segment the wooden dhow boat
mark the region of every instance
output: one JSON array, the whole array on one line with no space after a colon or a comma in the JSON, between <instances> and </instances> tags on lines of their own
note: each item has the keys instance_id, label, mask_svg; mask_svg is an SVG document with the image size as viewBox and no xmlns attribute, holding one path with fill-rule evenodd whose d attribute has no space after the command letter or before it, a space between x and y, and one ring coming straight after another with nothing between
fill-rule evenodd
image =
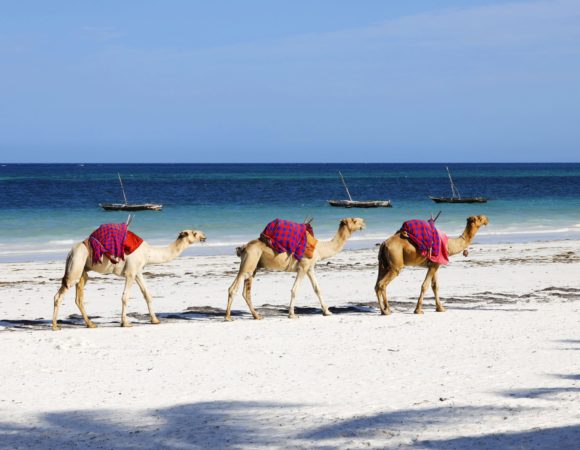
<instances>
[{"instance_id":1,"label":"wooden dhow boat","mask_svg":"<svg viewBox=\"0 0 580 450\"><path fill-rule=\"evenodd\" d=\"M455 185L452 179L449 169L446 167L451 187L452 197L440 197L430 196L429 198L436 203L485 203L489 200L484 197L462 197L459 191Z\"/></svg>"},{"instance_id":2,"label":"wooden dhow boat","mask_svg":"<svg viewBox=\"0 0 580 450\"><path fill-rule=\"evenodd\" d=\"M99 205L103 210L108 211L136 211L147 210L160 211L163 206L162 204L148 203L128 203L127 197L124 188L122 180L118 172L118 176L122 191L125 203L100 203Z\"/></svg>"},{"instance_id":3,"label":"wooden dhow boat","mask_svg":"<svg viewBox=\"0 0 580 450\"><path fill-rule=\"evenodd\" d=\"M99 205L103 210L110 211L132 211L149 210L158 211L162 209L163 205L161 204L146 203L140 204L134 204L112 203L100 203Z\"/></svg>"},{"instance_id":4,"label":"wooden dhow boat","mask_svg":"<svg viewBox=\"0 0 580 450\"><path fill-rule=\"evenodd\" d=\"M348 208L355 207L364 208L387 207L392 207L391 200L377 201L365 201L343 200L328 200L329 205L337 207L344 207Z\"/></svg>"},{"instance_id":5,"label":"wooden dhow boat","mask_svg":"<svg viewBox=\"0 0 580 450\"><path fill-rule=\"evenodd\" d=\"M330 206L338 207L353 208L365 208L388 207L392 207L391 200L377 200L361 201L353 200L350 193L343 176L340 170L338 173L343 184L345 188L347 194L349 198L348 200L327 200Z\"/></svg>"}]
</instances>

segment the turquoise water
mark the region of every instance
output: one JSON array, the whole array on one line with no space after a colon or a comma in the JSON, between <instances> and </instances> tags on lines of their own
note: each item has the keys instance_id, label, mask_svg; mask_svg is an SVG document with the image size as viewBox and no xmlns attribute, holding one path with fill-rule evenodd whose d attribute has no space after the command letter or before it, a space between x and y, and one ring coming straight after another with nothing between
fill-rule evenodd
<instances>
[{"instance_id":1,"label":"turquoise water","mask_svg":"<svg viewBox=\"0 0 580 450\"><path fill-rule=\"evenodd\" d=\"M513 242L535 240L580 238L580 164L451 164L450 169L459 188L464 196L484 195L490 198L489 203L476 205L436 205L427 195L450 195L449 184L444 164L260 164L207 165L185 164L118 165L110 164L28 165L0 164L0 262L59 258L65 255L73 242L83 239L101 223L125 221L127 213L101 211L97 203L123 201L116 173L121 172L129 200L133 202L151 201L165 204L162 212L137 212L130 228L148 241L161 244L171 242L182 228L202 229L209 239L205 245L192 247L188 254L210 254L229 253L235 245L258 236L267 222L276 217L299 221L311 215L316 234L322 238L331 237L341 217L356 216L366 218L367 229L353 237L350 247L370 247L395 231L403 221L412 218L425 218L442 210L437 227L451 234L460 234L469 215L487 214L491 224L478 235L478 242ZM367 209L343 209L327 206L326 199L344 199L346 195L337 175L338 170L342 170L354 199L392 199L393 208Z\"/></svg>"}]
</instances>

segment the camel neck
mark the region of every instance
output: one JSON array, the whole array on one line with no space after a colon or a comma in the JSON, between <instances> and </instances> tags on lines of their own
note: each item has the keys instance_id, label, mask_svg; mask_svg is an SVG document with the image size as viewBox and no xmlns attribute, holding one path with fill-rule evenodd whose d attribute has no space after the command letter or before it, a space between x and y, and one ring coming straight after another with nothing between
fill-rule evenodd
<instances>
[{"instance_id":1,"label":"camel neck","mask_svg":"<svg viewBox=\"0 0 580 450\"><path fill-rule=\"evenodd\" d=\"M156 264L165 263L171 261L179 256L185 249L188 245L185 239L177 239L177 240L165 247L150 247L149 252L148 264Z\"/></svg>"},{"instance_id":2,"label":"camel neck","mask_svg":"<svg viewBox=\"0 0 580 450\"><path fill-rule=\"evenodd\" d=\"M470 223L466 227L462 234L456 238L450 238L448 241L448 252L450 256L457 254L463 251L468 248L477 232L478 228L474 225Z\"/></svg>"},{"instance_id":3,"label":"camel neck","mask_svg":"<svg viewBox=\"0 0 580 450\"><path fill-rule=\"evenodd\" d=\"M337 254L343 249L346 242L352 234L345 225L341 224L337 232L333 238L329 241L323 241L318 244L318 252L320 256L320 259L326 259L331 257Z\"/></svg>"}]
</instances>

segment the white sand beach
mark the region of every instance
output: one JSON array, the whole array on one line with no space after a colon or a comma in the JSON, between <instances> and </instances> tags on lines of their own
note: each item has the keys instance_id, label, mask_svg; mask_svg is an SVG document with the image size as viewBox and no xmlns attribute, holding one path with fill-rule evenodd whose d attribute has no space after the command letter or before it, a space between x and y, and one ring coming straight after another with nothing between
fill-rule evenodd
<instances>
[{"instance_id":1,"label":"white sand beach","mask_svg":"<svg viewBox=\"0 0 580 450\"><path fill-rule=\"evenodd\" d=\"M129 308L134 328L119 328L123 279L93 274L86 290L86 309L99 328L85 329L74 302L74 292L70 290L60 309L63 330L51 332L52 300L64 271L64 261L0 264L0 448L310 448L541 448L578 449L580 434L580 240L493 245L473 244L469 257L457 256L439 272L441 296L448 312L435 313L432 295L427 296L422 317L412 314L425 270L408 268L388 287L393 315L380 316L373 289L376 277L376 249L345 251L317 267L318 279L334 316L322 317L317 300L307 280L300 289L296 321L285 317L294 274L260 272L253 287L253 300L265 320L253 321L240 294L235 298L233 323L222 320L228 291L240 261L234 256L186 256L168 264L148 267L146 277L162 324L149 325L146 304L135 286Z\"/></svg>"}]
</instances>

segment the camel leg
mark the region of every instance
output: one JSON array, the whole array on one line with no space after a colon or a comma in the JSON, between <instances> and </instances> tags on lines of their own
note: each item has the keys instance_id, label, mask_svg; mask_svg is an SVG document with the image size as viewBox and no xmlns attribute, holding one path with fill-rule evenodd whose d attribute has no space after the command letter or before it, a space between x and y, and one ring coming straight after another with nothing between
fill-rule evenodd
<instances>
[{"instance_id":1,"label":"camel leg","mask_svg":"<svg viewBox=\"0 0 580 450\"><path fill-rule=\"evenodd\" d=\"M126 313L127 304L129 299L130 293L131 288L134 281L134 276L126 276L125 285L124 290L122 296L122 310L121 323L121 327L132 327L132 325L127 318Z\"/></svg>"},{"instance_id":2,"label":"camel leg","mask_svg":"<svg viewBox=\"0 0 580 450\"><path fill-rule=\"evenodd\" d=\"M231 309L233 301L238 289L240 283L244 276L241 272L236 277L234 281L228 290L228 299L225 318L226 321L231 321Z\"/></svg>"},{"instance_id":3,"label":"camel leg","mask_svg":"<svg viewBox=\"0 0 580 450\"><path fill-rule=\"evenodd\" d=\"M230 287L228 291L228 301L226 310L225 321L231 321L231 309L233 302L235 296L238 290L240 282L244 281L244 288L243 295L249 308L252 315L256 320L261 320L262 318L255 310L252 304L250 295L251 289L251 281L249 282L249 286L245 283L254 276L248 273L239 273L234 281Z\"/></svg>"},{"instance_id":4,"label":"camel leg","mask_svg":"<svg viewBox=\"0 0 580 450\"><path fill-rule=\"evenodd\" d=\"M136 281L140 289L142 294L146 301L150 316L150 320L152 324L159 324L160 322L152 308L152 298L149 292L143 276L140 272L136 277Z\"/></svg>"},{"instance_id":5,"label":"camel leg","mask_svg":"<svg viewBox=\"0 0 580 450\"><path fill-rule=\"evenodd\" d=\"M252 275L247 277L244 281L244 287L242 293L243 298L244 298L253 317L257 320L261 320L263 318L256 311L253 306L251 299L251 289L254 277L255 277L256 271Z\"/></svg>"},{"instance_id":6,"label":"camel leg","mask_svg":"<svg viewBox=\"0 0 580 450\"><path fill-rule=\"evenodd\" d=\"M71 286L78 280L81 280L85 272L84 267L88 256L88 252L83 244L79 244L73 248L67 257L65 265L65 272L61 282L61 286L55 295L54 300L54 305L52 325L52 329L56 331L61 329L57 322L58 312L61 302Z\"/></svg>"},{"instance_id":7,"label":"camel leg","mask_svg":"<svg viewBox=\"0 0 580 450\"><path fill-rule=\"evenodd\" d=\"M57 323L58 312L61 302L69 288L63 284L59 289L56 294L54 298L54 305L52 325L52 330L57 331L61 329L61 328Z\"/></svg>"},{"instance_id":8,"label":"camel leg","mask_svg":"<svg viewBox=\"0 0 580 450\"><path fill-rule=\"evenodd\" d=\"M387 310L388 302L385 306L383 291L385 288L383 280L387 273L387 271L379 262L379 267L377 279L375 286L375 292L380 309L382 315L388 315L388 308Z\"/></svg>"},{"instance_id":9,"label":"camel leg","mask_svg":"<svg viewBox=\"0 0 580 450\"><path fill-rule=\"evenodd\" d=\"M79 281L76 285L76 293L75 302L80 311L85 323L88 328L96 328L96 325L91 321L86 312L84 306L84 288L88 280L88 276L87 272L83 272L83 273Z\"/></svg>"},{"instance_id":10,"label":"camel leg","mask_svg":"<svg viewBox=\"0 0 580 450\"><path fill-rule=\"evenodd\" d=\"M326 316L332 315L328 307L325 303L323 299L321 291L316 277L313 268L307 272L307 274L314 290L320 302L322 310L323 315Z\"/></svg>"},{"instance_id":11,"label":"camel leg","mask_svg":"<svg viewBox=\"0 0 580 450\"><path fill-rule=\"evenodd\" d=\"M436 311L439 312L445 312L446 310L442 304L439 297L438 273L438 271L436 271L433 275L431 286L435 297L436 307Z\"/></svg>"},{"instance_id":12,"label":"camel leg","mask_svg":"<svg viewBox=\"0 0 580 450\"><path fill-rule=\"evenodd\" d=\"M293 319L297 317L296 316L294 312L294 306L296 298L296 296L299 286L305 275L305 271L301 269L299 269L293 286L291 290L291 299L289 309L289 318Z\"/></svg>"},{"instance_id":13,"label":"camel leg","mask_svg":"<svg viewBox=\"0 0 580 450\"><path fill-rule=\"evenodd\" d=\"M383 272L380 269L375 289L375 291L381 312L382 315L390 315L391 311L390 307L388 303L387 291L387 287L398 275L400 271L390 268Z\"/></svg>"},{"instance_id":14,"label":"camel leg","mask_svg":"<svg viewBox=\"0 0 580 450\"><path fill-rule=\"evenodd\" d=\"M434 266L430 266L428 269L427 274L423 283L422 282L421 291L417 305L414 312L416 314L423 314L422 307L422 303L427 290L431 283L432 278L437 270L438 267Z\"/></svg>"},{"instance_id":15,"label":"camel leg","mask_svg":"<svg viewBox=\"0 0 580 450\"><path fill-rule=\"evenodd\" d=\"M251 251L249 248L242 256L239 272L234 281L228 290L228 300L225 318L226 321L231 321L231 309L234 298L241 282L246 280L254 276L257 270L258 263L262 252ZM255 320L261 319L254 309L251 302L246 299L246 301ZM251 288L251 280L250 282L250 290Z\"/></svg>"},{"instance_id":16,"label":"camel leg","mask_svg":"<svg viewBox=\"0 0 580 450\"><path fill-rule=\"evenodd\" d=\"M230 287L228 291L228 300L225 318L226 321L231 321L231 308L240 283L244 280L244 285L243 296L247 304L254 319L259 320L263 319L255 310L251 301L251 286L253 275L246 273L240 273L236 278Z\"/></svg>"}]
</instances>

